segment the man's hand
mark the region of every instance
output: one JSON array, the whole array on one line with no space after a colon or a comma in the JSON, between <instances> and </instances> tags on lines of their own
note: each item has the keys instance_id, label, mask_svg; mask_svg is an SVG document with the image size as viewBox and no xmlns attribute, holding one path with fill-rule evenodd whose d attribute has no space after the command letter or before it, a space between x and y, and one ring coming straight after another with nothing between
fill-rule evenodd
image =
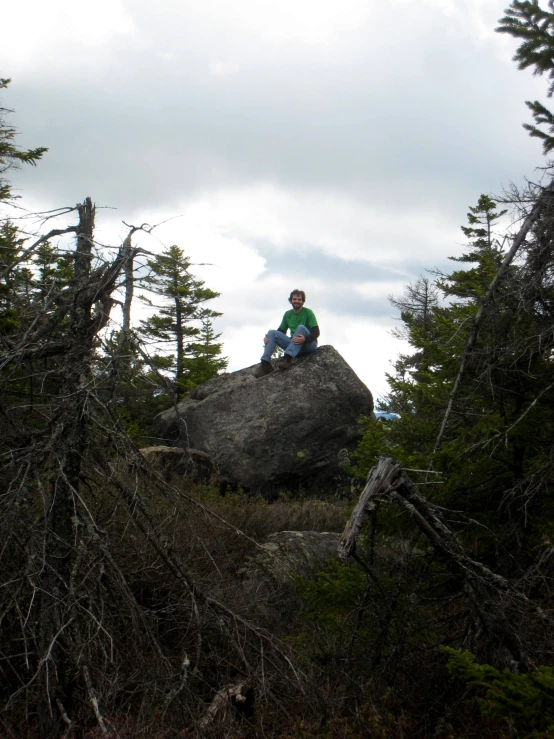
<instances>
[{"instance_id":1,"label":"man's hand","mask_svg":"<svg viewBox=\"0 0 554 739\"><path fill-rule=\"evenodd\" d=\"M303 344L305 341L306 340L304 335L297 335L293 337L292 341L296 344Z\"/></svg>"},{"instance_id":2,"label":"man's hand","mask_svg":"<svg viewBox=\"0 0 554 739\"><path fill-rule=\"evenodd\" d=\"M265 345L267 345L269 343L269 339L267 335L265 335L263 340Z\"/></svg>"}]
</instances>

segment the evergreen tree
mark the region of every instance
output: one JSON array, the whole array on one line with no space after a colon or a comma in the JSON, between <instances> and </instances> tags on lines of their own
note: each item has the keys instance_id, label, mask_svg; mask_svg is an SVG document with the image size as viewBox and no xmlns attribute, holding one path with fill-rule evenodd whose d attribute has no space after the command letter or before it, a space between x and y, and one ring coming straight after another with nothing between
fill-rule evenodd
<instances>
[{"instance_id":1,"label":"evergreen tree","mask_svg":"<svg viewBox=\"0 0 554 739\"><path fill-rule=\"evenodd\" d=\"M468 225L460 227L469 241L469 249L459 257L451 257L450 260L468 264L476 264L475 268L455 272L441 285L446 295L454 295L469 302L483 297L503 259L503 251L499 240L495 237L494 229L498 221L506 214L507 210L496 212L496 203L487 195L482 194L479 199L477 205L469 208L468 217Z\"/></svg>"},{"instance_id":2,"label":"evergreen tree","mask_svg":"<svg viewBox=\"0 0 554 739\"><path fill-rule=\"evenodd\" d=\"M554 667L540 667L532 672L520 675L514 673L507 669L502 672L487 664L478 664L470 652L443 647L443 651L449 655L448 666L449 672L463 680L471 687L476 689L479 696L478 701L483 715L506 721L517 730L519 736L529 739L541 737L550 737L554 735Z\"/></svg>"},{"instance_id":3,"label":"evergreen tree","mask_svg":"<svg viewBox=\"0 0 554 739\"><path fill-rule=\"evenodd\" d=\"M191 343L188 348L191 356L185 360L184 365L187 386L191 389L213 378L226 369L228 364L228 359L222 356L222 344L217 341L222 334L215 334L211 319L205 318L202 322L202 327L196 341Z\"/></svg>"},{"instance_id":4,"label":"evergreen tree","mask_svg":"<svg viewBox=\"0 0 554 739\"><path fill-rule=\"evenodd\" d=\"M482 196L476 206L470 209L468 222L463 231L469 239L468 249L457 261L470 267L441 276L438 285L447 302L431 307L425 332L408 310L401 316L412 353L399 359L390 380L391 393L383 409L399 414L401 418L383 426L389 430L385 437L369 424L358 458L358 474L363 474L380 453L389 452L406 467L441 472L444 477L431 496L485 522L508 550L520 549L520 567L538 542L551 513L552 464L550 457L554 428L550 411L554 404L554 368L552 357L554 338L547 328L554 319L552 272L552 214L547 210L538 218L521 261L509 269L487 312L457 398L449 427L440 451L434 452L434 444L479 303L501 258L501 248L493 232L499 217L493 203ZM503 563L510 568L515 563L510 554ZM487 536L480 536L481 546L487 550Z\"/></svg>"},{"instance_id":5,"label":"evergreen tree","mask_svg":"<svg viewBox=\"0 0 554 739\"><path fill-rule=\"evenodd\" d=\"M391 304L401 312L401 320L406 324L420 326L424 332L430 331L431 323L432 310L438 303L438 290L435 284L427 277L420 276L414 284L409 284L406 288L404 294L399 298L389 297ZM398 336L402 337L406 334L397 332Z\"/></svg>"},{"instance_id":6,"label":"evergreen tree","mask_svg":"<svg viewBox=\"0 0 554 739\"><path fill-rule=\"evenodd\" d=\"M404 371L412 371L416 368L424 370L426 354L426 344L432 340L433 326L433 309L437 307L439 290L435 282L426 277L420 276L414 283L407 286L403 295L398 298L389 295L390 303L400 311L400 319L403 325L399 328L393 330L393 335L404 340L414 339L416 334L421 345L421 349L408 356L402 356L401 361L404 365Z\"/></svg>"},{"instance_id":7,"label":"evergreen tree","mask_svg":"<svg viewBox=\"0 0 554 739\"><path fill-rule=\"evenodd\" d=\"M532 68L534 76L546 74L549 80L548 97L551 97L554 91L554 0L548 0L548 10L541 8L537 0L513 0L496 30L501 33L507 33L522 41L514 57L519 69ZM542 140L544 153L548 154L554 147L554 114L537 100L525 102L533 115L536 125L524 124L530 135Z\"/></svg>"},{"instance_id":8,"label":"evergreen tree","mask_svg":"<svg viewBox=\"0 0 554 739\"><path fill-rule=\"evenodd\" d=\"M202 377L210 378L223 368L226 361L218 357L221 352L221 345L216 342L210 320L221 315L204 304L220 295L206 287L204 282L196 278L190 271L191 261L179 246L172 246L147 263L151 272L143 281L144 287L161 298L161 302L156 303L143 296L144 301L159 312L142 321L140 331L142 335L158 344L166 345L174 349L174 353L169 355L157 354L155 358L158 369L172 371L176 390L180 394L187 392L199 382Z\"/></svg>"},{"instance_id":9,"label":"evergreen tree","mask_svg":"<svg viewBox=\"0 0 554 739\"><path fill-rule=\"evenodd\" d=\"M35 284L38 295L42 300L46 299L49 293L64 287L69 283L73 274L73 262L71 254L66 254L62 253L48 242L46 242L37 247L34 263L37 269Z\"/></svg>"},{"instance_id":10,"label":"evergreen tree","mask_svg":"<svg viewBox=\"0 0 554 739\"><path fill-rule=\"evenodd\" d=\"M28 270L18 265L16 261L22 252L24 241L15 225L6 219L0 226L0 268L2 276L0 283L0 335L12 333L20 327L23 316L23 296L27 294L27 288L30 276Z\"/></svg>"},{"instance_id":11,"label":"evergreen tree","mask_svg":"<svg viewBox=\"0 0 554 739\"><path fill-rule=\"evenodd\" d=\"M14 142L17 131L8 125L5 119L5 115L13 111L0 106L0 201L9 199L12 195L11 188L4 175L9 170L17 167L24 163L35 165L47 150L46 148L42 147L26 150L21 150ZM10 79L0 78L0 90L7 88L11 80Z\"/></svg>"}]
</instances>

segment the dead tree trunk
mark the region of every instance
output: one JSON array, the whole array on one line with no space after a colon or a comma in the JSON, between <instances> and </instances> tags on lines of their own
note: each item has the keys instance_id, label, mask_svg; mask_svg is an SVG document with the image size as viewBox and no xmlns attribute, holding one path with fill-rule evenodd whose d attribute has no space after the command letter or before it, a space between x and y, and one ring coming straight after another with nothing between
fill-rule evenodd
<instances>
[{"instance_id":1,"label":"dead tree trunk","mask_svg":"<svg viewBox=\"0 0 554 739\"><path fill-rule=\"evenodd\" d=\"M88 406L93 379L92 366L95 341L99 331L106 325L113 302L111 297L117 278L133 256L132 250L121 249L113 263L92 270L92 252L95 208L88 197L77 209L79 217L75 255L74 279L71 290L68 326L69 343L61 371L64 394L57 413L49 450L53 459L49 506L46 520L40 625L40 663L43 685L42 736L49 736L61 717L66 724L71 721L72 693L82 667L77 664L76 645L80 642L78 617L75 611L74 594L75 563L78 551L81 527L80 517L81 503L79 491L88 439ZM94 696L94 688L87 684L88 697Z\"/></svg>"},{"instance_id":2,"label":"dead tree trunk","mask_svg":"<svg viewBox=\"0 0 554 739\"><path fill-rule=\"evenodd\" d=\"M379 501L395 502L406 512L435 549L448 569L460 579L460 584L469 601L480 637L496 645L503 653L506 660L527 663L527 649L521 627L528 617L535 617L544 624L551 619L539 607L532 603L518 586L467 555L457 536L444 521L438 509L428 501L391 457L383 456L369 473L368 481L346 526L338 547L339 556L344 562L354 553L357 539L364 523Z\"/></svg>"},{"instance_id":3,"label":"dead tree trunk","mask_svg":"<svg viewBox=\"0 0 554 739\"><path fill-rule=\"evenodd\" d=\"M134 280L133 269L134 265L131 257L132 249L132 231L125 240L122 250L126 258L125 273L125 295L123 307L123 314L122 333L126 340L131 327L131 309L134 292Z\"/></svg>"},{"instance_id":4,"label":"dead tree trunk","mask_svg":"<svg viewBox=\"0 0 554 739\"><path fill-rule=\"evenodd\" d=\"M134 264L132 244L132 238L135 232L144 227L131 226L129 232L122 245L121 251L125 260L124 277L124 300L122 308L122 329L119 340L119 350L123 347L128 347L130 341L131 321L131 309L134 296Z\"/></svg>"},{"instance_id":5,"label":"dead tree trunk","mask_svg":"<svg viewBox=\"0 0 554 739\"><path fill-rule=\"evenodd\" d=\"M151 234L157 226L151 226L145 223L136 226L122 222L130 229L122 244L120 252L124 261L124 299L122 309L122 328L118 343L119 353L125 346L128 350L132 342L131 329L131 310L134 297L135 278L134 273L134 262L137 250L133 249L132 242L133 235L138 231L142 231L147 234Z\"/></svg>"},{"instance_id":6,"label":"dead tree trunk","mask_svg":"<svg viewBox=\"0 0 554 739\"><path fill-rule=\"evenodd\" d=\"M75 257L74 297L69 319L69 330L72 341L64 367L64 396L52 440L58 465L52 484L50 506L48 513L44 561L44 581L42 589L41 626L40 642L45 704L42 716L42 736L50 736L53 728L59 721L58 710L66 717L71 714L71 696L72 692L70 628L72 619L69 598L72 564L78 544L79 534L78 506L74 500L79 488L82 458L86 442L85 421L85 409L90 371L92 344L90 335L92 300L87 296L90 279L95 208L89 197L78 208L79 219Z\"/></svg>"}]
</instances>

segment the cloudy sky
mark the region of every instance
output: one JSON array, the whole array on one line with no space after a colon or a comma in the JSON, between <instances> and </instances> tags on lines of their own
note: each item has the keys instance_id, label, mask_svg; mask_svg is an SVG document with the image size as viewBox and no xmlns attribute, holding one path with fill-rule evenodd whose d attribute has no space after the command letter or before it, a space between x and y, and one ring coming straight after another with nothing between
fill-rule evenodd
<instances>
[{"instance_id":1,"label":"cloudy sky","mask_svg":"<svg viewBox=\"0 0 554 739\"><path fill-rule=\"evenodd\" d=\"M517 70L512 60L516 42L493 32L508 0L248 0L97 0L92 4L53 0L47 3L22 0L3 9L0 75L13 80L1 103L16 110L11 122L21 130L20 145L50 147L41 165L18 173L15 182L29 208L40 210L74 204L89 194L103 210L97 214L100 238L116 243L125 234L121 221L154 223L177 216L156 231L157 239L142 237L140 244L154 252L175 243L187 250L208 285L222 294L213 307L225 313L218 323L232 370L255 363L260 356L264 331L278 326L291 288L304 289L321 326L321 343L332 343L377 396L387 393L386 373L402 345L390 335L396 313L387 300L429 267L448 268L447 257L461 252L464 240L460 227L481 193L500 193L503 186L538 178L535 168L543 164L539 143L530 139L520 125L529 118L523 100L544 98L545 82Z\"/></svg>"}]
</instances>

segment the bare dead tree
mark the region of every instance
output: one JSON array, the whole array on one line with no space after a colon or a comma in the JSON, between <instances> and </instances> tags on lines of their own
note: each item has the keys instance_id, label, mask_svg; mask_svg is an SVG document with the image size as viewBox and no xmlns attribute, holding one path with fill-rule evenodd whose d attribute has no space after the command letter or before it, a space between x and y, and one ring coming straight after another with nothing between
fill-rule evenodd
<instances>
[{"instance_id":1,"label":"bare dead tree","mask_svg":"<svg viewBox=\"0 0 554 739\"><path fill-rule=\"evenodd\" d=\"M214 528L251 548L256 542L171 485L152 469L126 434L109 388L113 357L98 354L99 335L107 325L119 286L137 252L127 238L112 260L98 259L94 242L95 209L89 197L78 208L73 278L46 302L36 303L36 317L3 342L1 356L4 491L0 496L0 621L4 628L0 656L0 706L13 723L24 718L46 738L95 723L101 735L108 733L122 697L148 720L161 705L166 719L195 727L226 685L248 684L260 700L280 705L279 697L302 690L307 678L294 666L290 648L253 621L251 604L242 601L235 582L226 583L200 533ZM31 416L24 419L25 383L32 372L41 388ZM38 371L30 360L45 362Z\"/></svg>"},{"instance_id":2,"label":"bare dead tree","mask_svg":"<svg viewBox=\"0 0 554 739\"><path fill-rule=\"evenodd\" d=\"M41 714L43 722L42 732L45 737L52 732L53 724L52 703L63 706L66 714L70 699L70 688L67 683L69 670L76 669L68 639L79 642L78 622L70 596L72 574L81 539L81 520L80 507L77 502L82 483L82 469L87 441L86 408L89 398L92 379L92 359L95 337L107 323L113 302L111 294L120 272L131 255L122 250L112 265L92 274L92 255L95 209L89 197L77 209L79 218L75 255L73 299L69 312L69 334L71 340L64 364L63 379L65 393L52 434L51 444L55 445L58 469L52 480L52 491L47 512L43 575L40 585L41 594L40 639L44 705ZM85 664L88 695L94 695L88 670ZM91 698L92 704L97 707L96 699ZM62 633L67 625L67 635Z\"/></svg>"},{"instance_id":3,"label":"bare dead tree","mask_svg":"<svg viewBox=\"0 0 554 739\"><path fill-rule=\"evenodd\" d=\"M439 509L427 500L392 457L382 456L370 471L367 483L347 524L339 545L339 555L344 561L355 554L356 544L365 521L373 514L379 503L388 502L399 506L439 555L447 568L459 579L461 589L470 603L473 615L475 640L471 646L483 648L484 643L500 652L503 659L508 663L516 663L527 667L531 664L529 635L532 630L530 626L533 620L539 622L542 628L552 628L553 618L528 597L522 584L508 580L483 564L467 555L457 535L445 522ZM369 566L359 559L365 568Z\"/></svg>"},{"instance_id":4,"label":"bare dead tree","mask_svg":"<svg viewBox=\"0 0 554 739\"><path fill-rule=\"evenodd\" d=\"M124 294L124 300L122 308L122 323L119 344L120 349L125 343L129 341L131 333L131 310L133 303L135 282L136 282L134 270L135 270L134 258L138 252L132 248L132 237L136 232L142 231L150 235L160 224L151 225L144 223L139 226L135 226L124 222L124 224L129 230L127 235L122 244L122 253L124 257L125 263L123 286Z\"/></svg>"}]
</instances>

